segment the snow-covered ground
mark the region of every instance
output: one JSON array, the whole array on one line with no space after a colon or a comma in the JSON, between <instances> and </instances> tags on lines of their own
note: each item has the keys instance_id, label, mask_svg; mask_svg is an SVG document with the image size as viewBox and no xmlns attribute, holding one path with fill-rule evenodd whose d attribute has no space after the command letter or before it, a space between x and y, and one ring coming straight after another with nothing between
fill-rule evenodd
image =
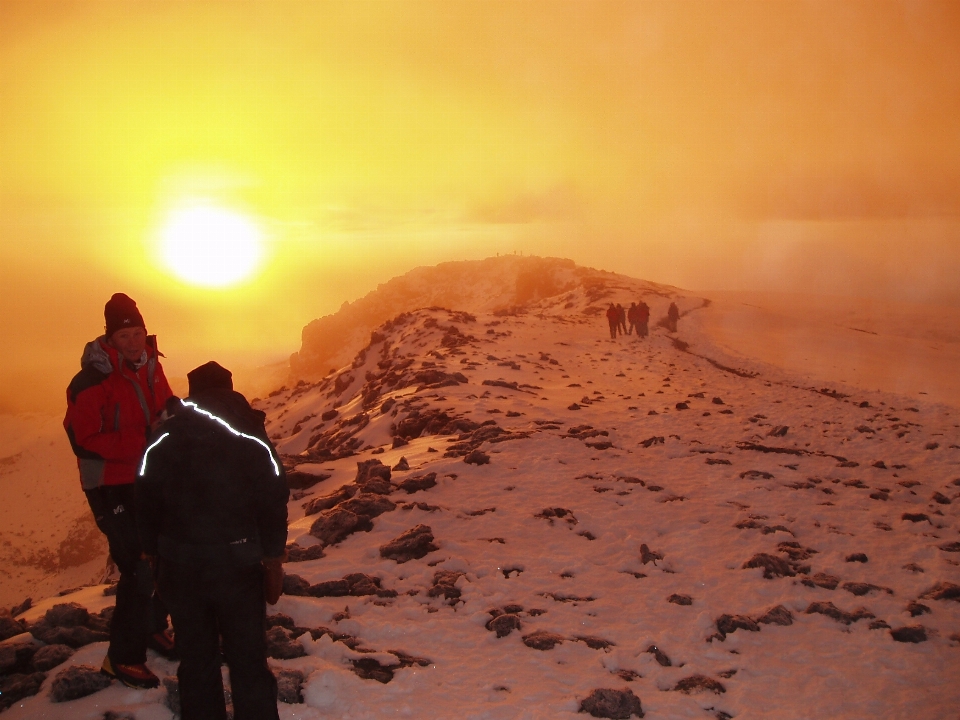
<instances>
[{"instance_id":1,"label":"snow-covered ground","mask_svg":"<svg viewBox=\"0 0 960 720\"><path fill-rule=\"evenodd\" d=\"M960 551L960 411L929 396L904 396L811 379L768 362L739 357L705 328L707 309L698 297L668 297L656 286L613 276L605 286L581 288L531 304L519 315L466 314L437 309L415 311L380 329L365 352L323 381L287 388L260 402L278 447L299 473L329 476L291 499L289 540L306 550L321 543L333 515L375 501L381 509L367 532L355 532L323 548L324 557L285 565L313 595L285 595L271 612L290 617L303 656L270 663L304 672L303 704L281 704L281 718L573 718L594 689L630 689L649 718L947 718L960 713ZM51 670L39 693L3 713L10 718L102 718L107 710L139 718L171 718L164 689L136 691L115 685L80 700L54 705L48 691L61 666ZM643 293L657 321L673 298L685 313L675 337L656 327L645 341L629 335L610 341L602 311L610 300L628 305ZM376 459L392 469L390 487L313 504L326 509L306 515L304 505L342 489L356 491L357 462ZM400 563L380 552L391 541L422 524L434 538L425 556ZM353 572L378 579L380 594L316 597ZM56 602L77 601L95 611L108 602L97 587L40 604L20 617L34 621ZM66 664L100 664L104 642L80 648ZM356 674L371 665L396 670L386 684ZM173 675L176 666L151 654L149 664L159 675ZM459 428L453 435L430 434L443 426Z\"/></svg>"}]
</instances>

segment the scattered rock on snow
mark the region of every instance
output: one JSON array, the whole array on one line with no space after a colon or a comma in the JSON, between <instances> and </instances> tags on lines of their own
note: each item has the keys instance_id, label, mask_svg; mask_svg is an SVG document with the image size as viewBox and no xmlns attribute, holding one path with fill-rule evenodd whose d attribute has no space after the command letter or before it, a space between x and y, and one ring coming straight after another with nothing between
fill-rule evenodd
<instances>
[{"instance_id":1,"label":"scattered rock on snow","mask_svg":"<svg viewBox=\"0 0 960 720\"><path fill-rule=\"evenodd\" d=\"M58 673L51 684L51 701L57 703L64 702L88 696L109 686L112 682L111 678L101 673L98 668L87 665L75 665L67 668Z\"/></svg>"},{"instance_id":2,"label":"scattered rock on snow","mask_svg":"<svg viewBox=\"0 0 960 720\"><path fill-rule=\"evenodd\" d=\"M876 616L864 608L859 608L850 613L841 610L835 606L830 602L812 602L805 611L806 614L822 614L846 625L848 625L861 619L871 619Z\"/></svg>"},{"instance_id":3,"label":"scattered rock on snow","mask_svg":"<svg viewBox=\"0 0 960 720\"><path fill-rule=\"evenodd\" d=\"M302 644L291 637L292 632L280 626L275 626L269 629L266 634L267 650L268 657L279 659L290 659L304 656L307 653Z\"/></svg>"},{"instance_id":4,"label":"scattered rock on snow","mask_svg":"<svg viewBox=\"0 0 960 720\"><path fill-rule=\"evenodd\" d=\"M922 626L908 626L895 629L891 629L890 634L895 641L907 643L919 643L927 640L926 629Z\"/></svg>"},{"instance_id":5,"label":"scattered rock on snow","mask_svg":"<svg viewBox=\"0 0 960 720\"><path fill-rule=\"evenodd\" d=\"M271 669L277 681L279 701L288 704L302 704L304 701L302 693L302 686L305 679L304 673L296 669L275 667Z\"/></svg>"},{"instance_id":6,"label":"scattered rock on snow","mask_svg":"<svg viewBox=\"0 0 960 720\"><path fill-rule=\"evenodd\" d=\"M35 695L39 692L41 686L46 677L46 673L40 672L33 673L17 673L0 677L0 711L4 710L23 698Z\"/></svg>"},{"instance_id":7,"label":"scattered rock on snow","mask_svg":"<svg viewBox=\"0 0 960 720\"><path fill-rule=\"evenodd\" d=\"M687 606L692 605L693 601L689 595L679 594L671 594L667 599L668 602L679 605L683 606Z\"/></svg>"},{"instance_id":8,"label":"scattered rock on snow","mask_svg":"<svg viewBox=\"0 0 960 720\"><path fill-rule=\"evenodd\" d=\"M743 615L733 615L725 614L716 619L716 624L718 631L722 637L730 634L739 629L755 632L761 630L755 621L748 617Z\"/></svg>"},{"instance_id":9,"label":"scattered rock on snow","mask_svg":"<svg viewBox=\"0 0 960 720\"><path fill-rule=\"evenodd\" d=\"M670 658L660 649L655 645L650 645L645 652L653 654L656 661L663 667L670 667L672 664Z\"/></svg>"},{"instance_id":10,"label":"scattered rock on snow","mask_svg":"<svg viewBox=\"0 0 960 720\"><path fill-rule=\"evenodd\" d=\"M553 649L556 645L561 644L565 638L558 634L543 630L538 630L522 637L523 643L528 647L539 650L544 651Z\"/></svg>"},{"instance_id":11,"label":"scattered rock on snow","mask_svg":"<svg viewBox=\"0 0 960 720\"><path fill-rule=\"evenodd\" d=\"M726 689L720 682L703 675L697 674L679 680L673 690L689 694L708 691L718 694L725 693Z\"/></svg>"},{"instance_id":12,"label":"scattered rock on snow","mask_svg":"<svg viewBox=\"0 0 960 720\"><path fill-rule=\"evenodd\" d=\"M35 671L41 672L45 672L63 663L74 654L74 650L65 645L58 644L44 646L38 649L33 655L31 663Z\"/></svg>"},{"instance_id":13,"label":"scattered rock on snow","mask_svg":"<svg viewBox=\"0 0 960 720\"><path fill-rule=\"evenodd\" d=\"M579 712L588 713L594 717L603 718L608 718L612 720L627 720L632 717L644 718L644 715L640 699L628 688L618 689L602 689L594 689L589 696L580 702Z\"/></svg>"},{"instance_id":14,"label":"scattered rock on snow","mask_svg":"<svg viewBox=\"0 0 960 720\"><path fill-rule=\"evenodd\" d=\"M429 526L420 524L380 547L380 555L385 558L392 559L399 563L404 563L413 559L418 559L440 548L434 544L434 537Z\"/></svg>"},{"instance_id":15,"label":"scattered rock on snow","mask_svg":"<svg viewBox=\"0 0 960 720\"><path fill-rule=\"evenodd\" d=\"M762 568L764 578L769 579L776 577L794 577L796 573L789 563L781 558L765 553L757 553L743 564L742 569L755 568Z\"/></svg>"},{"instance_id":16,"label":"scattered rock on snow","mask_svg":"<svg viewBox=\"0 0 960 720\"><path fill-rule=\"evenodd\" d=\"M921 599L944 600L952 600L960 602L960 585L955 584L950 582L940 581L919 596Z\"/></svg>"},{"instance_id":17,"label":"scattered rock on snow","mask_svg":"<svg viewBox=\"0 0 960 720\"><path fill-rule=\"evenodd\" d=\"M784 626L789 626L793 624L793 617L789 610L782 605L777 605L764 613L761 617L757 618L757 623L768 624L774 624Z\"/></svg>"}]
</instances>

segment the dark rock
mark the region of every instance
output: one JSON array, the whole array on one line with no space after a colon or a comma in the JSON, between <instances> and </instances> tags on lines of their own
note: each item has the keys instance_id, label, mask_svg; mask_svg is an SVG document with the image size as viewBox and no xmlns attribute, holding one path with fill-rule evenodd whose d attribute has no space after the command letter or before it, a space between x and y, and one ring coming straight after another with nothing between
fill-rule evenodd
<instances>
[{"instance_id":1,"label":"dark rock","mask_svg":"<svg viewBox=\"0 0 960 720\"><path fill-rule=\"evenodd\" d=\"M889 594L893 594L892 590L868 583L851 582L847 582L843 584L842 588L856 596L862 596L874 591L884 591Z\"/></svg>"},{"instance_id":2,"label":"dark rock","mask_svg":"<svg viewBox=\"0 0 960 720\"><path fill-rule=\"evenodd\" d=\"M288 704L302 704L304 701L302 693L302 688L305 678L304 673L298 670L287 668L272 668L275 677L277 681L279 701Z\"/></svg>"},{"instance_id":3,"label":"dark rock","mask_svg":"<svg viewBox=\"0 0 960 720\"><path fill-rule=\"evenodd\" d=\"M868 630L885 629L889 629L890 625L886 621L882 620L873 620L868 626Z\"/></svg>"},{"instance_id":4,"label":"dark rock","mask_svg":"<svg viewBox=\"0 0 960 720\"><path fill-rule=\"evenodd\" d=\"M17 673L0 678L0 711L4 710L25 697L36 695L39 691L46 677L45 673L37 672L28 674L22 673Z\"/></svg>"},{"instance_id":5,"label":"dark rock","mask_svg":"<svg viewBox=\"0 0 960 720\"><path fill-rule=\"evenodd\" d=\"M12 617L9 611L4 610L0 612L0 641L10 638L22 633L26 630L23 625Z\"/></svg>"},{"instance_id":6,"label":"dark rock","mask_svg":"<svg viewBox=\"0 0 960 720\"><path fill-rule=\"evenodd\" d=\"M344 579L325 581L309 586L308 595L315 597L340 597L350 595L350 584Z\"/></svg>"},{"instance_id":7,"label":"dark rock","mask_svg":"<svg viewBox=\"0 0 960 720\"><path fill-rule=\"evenodd\" d=\"M846 612L841 610L829 602L812 602L805 611L806 614L822 614L846 625L848 625L861 619L871 619L875 617L874 615L864 608L859 608L851 613Z\"/></svg>"},{"instance_id":8,"label":"dark rock","mask_svg":"<svg viewBox=\"0 0 960 720\"><path fill-rule=\"evenodd\" d=\"M574 640L585 643L590 649L606 649L617 644L613 642L596 636L574 636Z\"/></svg>"},{"instance_id":9,"label":"dark rock","mask_svg":"<svg viewBox=\"0 0 960 720\"><path fill-rule=\"evenodd\" d=\"M310 534L317 538L324 547L336 543L353 533L357 531L373 529L368 517L358 515L340 507L337 507L323 512L311 527Z\"/></svg>"},{"instance_id":10,"label":"dark rock","mask_svg":"<svg viewBox=\"0 0 960 720\"><path fill-rule=\"evenodd\" d=\"M436 597L442 595L453 604L461 597L461 590L455 585L460 578L465 576L465 573L457 571L441 570L434 573L433 585L428 592L429 597Z\"/></svg>"},{"instance_id":11,"label":"dark rock","mask_svg":"<svg viewBox=\"0 0 960 720\"><path fill-rule=\"evenodd\" d=\"M781 605L778 605L768 610L756 620L758 623L767 624L774 624L784 626L789 626L793 624L793 617L788 609Z\"/></svg>"},{"instance_id":12,"label":"dark rock","mask_svg":"<svg viewBox=\"0 0 960 720\"><path fill-rule=\"evenodd\" d=\"M939 492L934 492L931 499L939 504L951 504L952 501L946 496Z\"/></svg>"},{"instance_id":13,"label":"dark rock","mask_svg":"<svg viewBox=\"0 0 960 720\"><path fill-rule=\"evenodd\" d=\"M292 490L306 490L312 487L318 483L331 477L329 474L313 474L295 470L291 470L286 473L286 480L288 488Z\"/></svg>"},{"instance_id":14,"label":"dark rock","mask_svg":"<svg viewBox=\"0 0 960 720\"><path fill-rule=\"evenodd\" d=\"M339 411L335 409L330 409L332 410L326 411L321 414L321 420L325 422L331 420L335 418L339 415Z\"/></svg>"},{"instance_id":15,"label":"dark rock","mask_svg":"<svg viewBox=\"0 0 960 720\"><path fill-rule=\"evenodd\" d=\"M539 630L522 637L523 643L528 647L539 650L544 651L553 649L556 645L561 644L565 639L563 636L543 630Z\"/></svg>"},{"instance_id":16,"label":"dark rock","mask_svg":"<svg viewBox=\"0 0 960 720\"><path fill-rule=\"evenodd\" d=\"M806 578L801 581L804 585L811 587L818 586L830 590L834 590L838 585L840 581L839 577L820 572L815 574L811 578Z\"/></svg>"},{"instance_id":17,"label":"dark rock","mask_svg":"<svg viewBox=\"0 0 960 720\"><path fill-rule=\"evenodd\" d=\"M942 544L938 547L943 551L948 552L960 552L960 542L954 542Z\"/></svg>"},{"instance_id":18,"label":"dark rock","mask_svg":"<svg viewBox=\"0 0 960 720\"><path fill-rule=\"evenodd\" d=\"M85 626L65 627L51 627L42 620L31 627L30 632L36 639L46 644L62 644L74 648L78 648L96 642L109 641L109 633L102 631L95 631Z\"/></svg>"},{"instance_id":19,"label":"dark rock","mask_svg":"<svg viewBox=\"0 0 960 720\"><path fill-rule=\"evenodd\" d=\"M653 654L657 663L664 667L670 667L672 664L670 658L661 650L655 645L650 645L645 652Z\"/></svg>"},{"instance_id":20,"label":"dark rock","mask_svg":"<svg viewBox=\"0 0 960 720\"><path fill-rule=\"evenodd\" d=\"M392 449L396 449L396 448L408 445L408 441L404 438L399 436L393 437L392 445Z\"/></svg>"},{"instance_id":21,"label":"dark rock","mask_svg":"<svg viewBox=\"0 0 960 720\"><path fill-rule=\"evenodd\" d=\"M298 575L292 574L285 574L283 580L283 594L290 596L307 596L310 585L306 580Z\"/></svg>"},{"instance_id":22,"label":"dark rock","mask_svg":"<svg viewBox=\"0 0 960 720\"><path fill-rule=\"evenodd\" d=\"M679 680L674 688L677 691L689 694L707 691L719 694L725 693L726 689L720 682L703 675L697 674Z\"/></svg>"},{"instance_id":23,"label":"dark rock","mask_svg":"<svg viewBox=\"0 0 960 720\"><path fill-rule=\"evenodd\" d=\"M58 673L51 684L50 698L52 702L59 703L85 697L108 687L112 682L111 678L101 673L98 668L87 665L75 665L67 668Z\"/></svg>"},{"instance_id":24,"label":"dark rock","mask_svg":"<svg viewBox=\"0 0 960 720\"><path fill-rule=\"evenodd\" d=\"M403 533L393 540L380 547L380 555L385 558L392 559L399 563L403 563L413 559L424 557L427 553L440 549L434 543L434 537L429 526L421 524Z\"/></svg>"},{"instance_id":25,"label":"dark rock","mask_svg":"<svg viewBox=\"0 0 960 720\"><path fill-rule=\"evenodd\" d=\"M482 465L490 463L490 458L488 454L478 449L476 449L468 453L464 458L464 462L469 464Z\"/></svg>"},{"instance_id":26,"label":"dark rock","mask_svg":"<svg viewBox=\"0 0 960 720\"><path fill-rule=\"evenodd\" d=\"M924 513L903 513L900 519L914 522L929 521L929 517Z\"/></svg>"},{"instance_id":27,"label":"dark rock","mask_svg":"<svg viewBox=\"0 0 960 720\"><path fill-rule=\"evenodd\" d=\"M627 720L632 717L644 718L644 715L640 699L628 688L618 689L610 689L603 688L593 690L588 697L581 701L578 712L587 713L596 718L608 718L612 720Z\"/></svg>"},{"instance_id":28,"label":"dark rock","mask_svg":"<svg viewBox=\"0 0 960 720\"><path fill-rule=\"evenodd\" d=\"M292 633L288 630L280 626L274 626L266 632L267 653L268 657L279 659L290 659L304 656L307 654L302 644L290 637Z\"/></svg>"},{"instance_id":29,"label":"dark rock","mask_svg":"<svg viewBox=\"0 0 960 720\"><path fill-rule=\"evenodd\" d=\"M662 553L655 551L651 551L646 544L641 544L640 550L641 554L641 561L644 565L652 561L656 566L656 561L664 559Z\"/></svg>"},{"instance_id":30,"label":"dark rock","mask_svg":"<svg viewBox=\"0 0 960 720\"><path fill-rule=\"evenodd\" d=\"M15 618L19 615L25 612L33 606L32 598L26 598L20 603L14 606L10 610L10 615Z\"/></svg>"},{"instance_id":31,"label":"dark rock","mask_svg":"<svg viewBox=\"0 0 960 720\"><path fill-rule=\"evenodd\" d=\"M408 478L398 484L398 489L402 490L410 494L431 488L437 485L436 478L437 475L434 471L424 475L419 475Z\"/></svg>"},{"instance_id":32,"label":"dark rock","mask_svg":"<svg viewBox=\"0 0 960 720\"><path fill-rule=\"evenodd\" d=\"M668 602L679 605L684 606L688 606L692 605L693 600L690 596L681 594L671 594L667 599Z\"/></svg>"},{"instance_id":33,"label":"dark rock","mask_svg":"<svg viewBox=\"0 0 960 720\"><path fill-rule=\"evenodd\" d=\"M504 637L510 634L514 630L521 630L522 626L520 618L516 614L506 613L497 616L488 621L485 626L487 630L496 632L497 637Z\"/></svg>"},{"instance_id":34,"label":"dark rock","mask_svg":"<svg viewBox=\"0 0 960 720\"><path fill-rule=\"evenodd\" d=\"M393 669L389 666L383 666L378 661L373 658L361 658L351 660L354 673L363 679L375 680L385 684L389 682L393 679Z\"/></svg>"},{"instance_id":35,"label":"dark rock","mask_svg":"<svg viewBox=\"0 0 960 720\"><path fill-rule=\"evenodd\" d=\"M919 596L921 599L944 600L949 600L960 601L960 586L950 582L940 581Z\"/></svg>"},{"instance_id":36,"label":"dark rock","mask_svg":"<svg viewBox=\"0 0 960 720\"><path fill-rule=\"evenodd\" d=\"M662 436L653 436L649 438L640 442L640 445L644 447L644 448L648 448L656 444L664 444L666 439Z\"/></svg>"},{"instance_id":37,"label":"dark rock","mask_svg":"<svg viewBox=\"0 0 960 720\"><path fill-rule=\"evenodd\" d=\"M790 426L776 426L767 433L767 436L772 437L784 437L788 432Z\"/></svg>"},{"instance_id":38,"label":"dark rock","mask_svg":"<svg viewBox=\"0 0 960 720\"><path fill-rule=\"evenodd\" d=\"M391 470L378 459L370 459L357 463L357 473L355 477L355 484L361 485L374 479L380 479L389 482L391 478Z\"/></svg>"},{"instance_id":39,"label":"dark rock","mask_svg":"<svg viewBox=\"0 0 960 720\"><path fill-rule=\"evenodd\" d=\"M42 621L51 626L70 627L85 626L89 620L90 616L86 608L76 603L64 603L55 605L44 614Z\"/></svg>"},{"instance_id":40,"label":"dark rock","mask_svg":"<svg viewBox=\"0 0 960 720\"><path fill-rule=\"evenodd\" d=\"M396 509L396 504L391 501L387 498L381 495L373 493L362 492L352 498L341 503L338 507L338 509L353 513L368 520L377 517L383 513L392 511Z\"/></svg>"},{"instance_id":41,"label":"dark rock","mask_svg":"<svg viewBox=\"0 0 960 720\"><path fill-rule=\"evenodd\" d=\"M907 643L919 643L927 640L926 629L922 626L908 626L890 630L891 637L896 641Z\"/></svg>"},{"instance_id":42,"label":"dark rock","mask_svg":"<svg viewBox=\"0 0 960 720\"><path fill-rule=\"evenodd\" d=\"M31 662L34 670L38 672L45 672L63 663L74 654L74 650L65 645L59 644L42 646L34 653Z\"/></svg>"},{"instance_id":43,"label":"dark rock","mask_svg":"<svg viewBox=\"0 0 960 720\"><path fill-rule=\"evenodd\" d=\"M402 456L396 465L391 469L394 471L409 471L410 467L409 463L406 458Z\"/></svg>"},{"instance_id":44,"label":"dark rock","mask_svg":"<svg viewBox=\"0 0 960 720\"><path fill-rule=\"evenodd\" d=\"M743 564L742 569L755 568L763 568L763 577L770 580L774 577L794 577L796 573L789 563L781 558L765 553L757 553L750 559Z\"/></svg>"},{"instance_id":45,"label":"dark rock","mask_svg":"<svg viewBox=\"0 0 960 720\"><path fill-rule=\"evenodd\" d=\"M722 405L724 404L724 402L721 398L717 397L713 397L712 402L713 404Z\"/></svg>"},{"instance_id":46,"label":"dark rock","mask_svg":"<svg viewBox=\"0 0 960 720\"><path fill-rule=\"evenodd\" d=\"M716 619L716 625L719 633L723 636L730 634L739 629L755 632L761 630L755 621L748 617L743 615L733 615L725 614Z\"/></svg>"},{"instance_id":47,"label":"dark rock","mask_svg":"<svg viewBox=\"0 0 960 720\"><path fill-rule=\"evenodd\" d=\"M846 555L845 562L854 562L867 563L868 559L867 555L863 553L855 553L847 556Z\"/></svg>"},{"instance_id":48,"label":"dark rock","mask_svg":"<svg viewBox=\"0 0 960 720\"><path fill-rule=\"evenodd\" d=\"M687 402L677 402L675 405L675 409L678 410L685 410L689 409L689 406Z\"/></svg>"},{"instance_id":49,"label":"dark rock","mask_svg":"<svg viewBox=\"0 0 960 720\"><path fill-rule=\"evenodd\" d=\"M905 609L913 618L924 614L932 613L931 609L927 606L921 603L912 600L906 607Z\"/></svg>"},{"instance_id":50,"label":"dark rock","mask_svg":"<svg viewBox=\"0 0 960 720\"><path fill-rule=\"evenodd\" d=\"M357 485L345 485L332 493L325 496L315 498L304 504L305 515L309 516L330 509L343 502L351 498L357 493L359 489Z\"/></svg>"},{"instance_id":51,"label":"dark rock","mask_svg":"<svg viewBox=\"0 0 960 720\"><path fill-rule=\"evenodd\" d=\"M323 545L313 545L305 548L293 543L286 547L287 557L286 562L292 563L309 561L324 558Z\"/></svg>"}]
</instances>

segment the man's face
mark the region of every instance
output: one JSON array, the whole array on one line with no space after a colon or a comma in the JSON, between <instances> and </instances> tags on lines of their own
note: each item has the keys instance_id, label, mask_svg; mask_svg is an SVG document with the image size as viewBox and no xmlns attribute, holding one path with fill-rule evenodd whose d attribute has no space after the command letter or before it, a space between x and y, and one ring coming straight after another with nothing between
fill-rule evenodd
<instances>
[{"instance_id":1,"label":"man's face","mask_svg":"<svg viewBox=\"0 0 960 720\"><path fill-rule=\"evenodd\" d=\"M121 329L117 331L108 339L108 343L112 346L117 349L124 359L133 362L139 361L145 349L146 341L146 332L144 328L140 327L130 327Z\"/></svg>"}]
</instances>

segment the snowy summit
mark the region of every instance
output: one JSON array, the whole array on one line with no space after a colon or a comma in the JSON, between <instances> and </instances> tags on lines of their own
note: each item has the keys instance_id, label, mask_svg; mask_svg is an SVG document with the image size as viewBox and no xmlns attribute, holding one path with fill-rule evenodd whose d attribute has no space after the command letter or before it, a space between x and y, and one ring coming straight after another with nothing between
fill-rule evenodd
<instances>
[{"instance_id":1,"label":"snowy summit","mask_svg":"<svg viewBox=\"0 0 960 720\"><path fill-rule=\"evenodd\" d=\"M292 362L293 381L253 404L268 414L267 428L287 468L291 494L285 595L267 612L272 663L281 685L280 718L930 718L954 717L960 707L960 442L954 408L838 386L813 386L776 368L733 357L714 346L697 321L710 302L667 286L579 268L565 261L504 258L447 267L443 289L421 276L396 280L304 330L304 347ZM67 679L99 664L107 645L100 636L112 599L99 584L0 618L4 705L12 677L32 687L3 711L3 718L172 718L177 710L175 664L151 654L147 664L166 681L158 689L137 691L114 684L70 700ZM650 337L608 336L605 308L644 300L651 308ZM672 301L682 313L675 334L658 325Z\"/></svg>"}]
</instances>

